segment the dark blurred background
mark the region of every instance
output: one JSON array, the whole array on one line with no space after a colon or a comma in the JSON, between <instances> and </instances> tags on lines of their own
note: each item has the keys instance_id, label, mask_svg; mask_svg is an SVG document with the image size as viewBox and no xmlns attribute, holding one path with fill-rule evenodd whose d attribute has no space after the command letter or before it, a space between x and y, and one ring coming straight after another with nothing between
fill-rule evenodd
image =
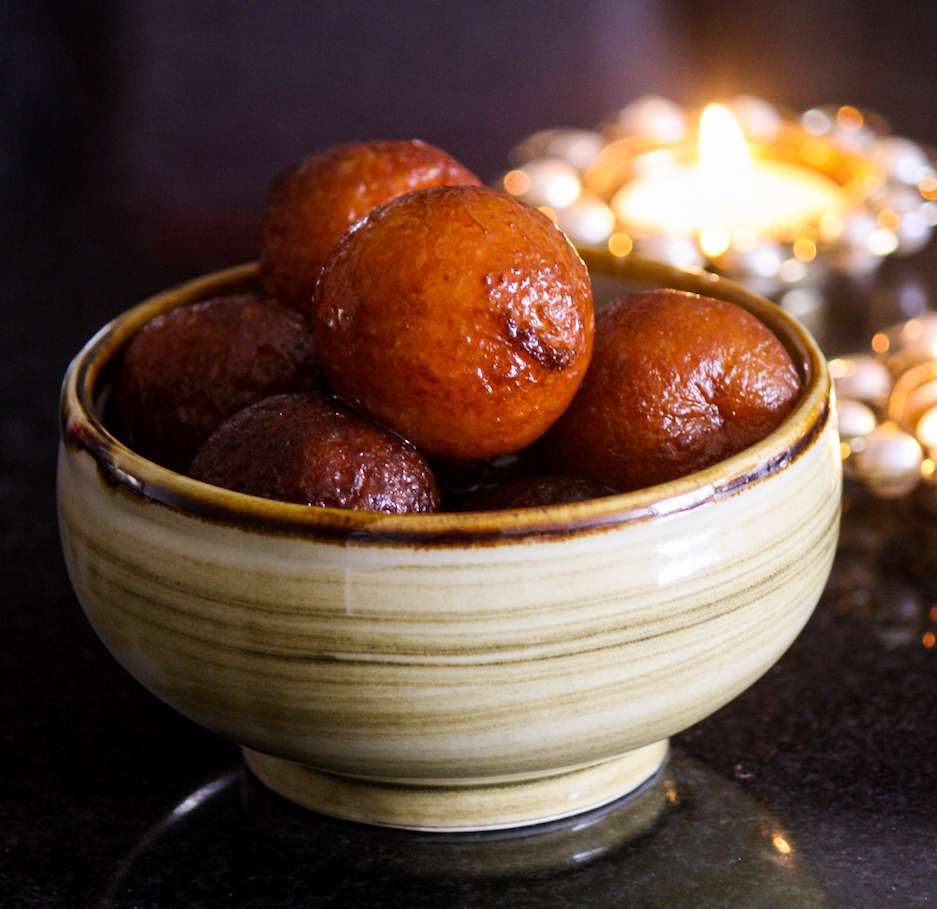
<instances>
[{"instance_id":1,"label":"dark blurred background","mask_svg":"<svg viewBox=\"0 0 937 909\"><path fill-rule=\"evenodd\" d=\"M3 0L0 66L0 202L3 236L32 268L55 267L41 241L55 224L60 244L106 244L112 257L194 271L250 257L256 250L255 225L268 180L282 167L311 149L349 139L419 137L441 146L488 180L497 176L513 143L535 130L555 126L594 126L629 101L652 92L692 105L748 93L796 110L823 103L847 103L879 110L900 134L922 141L937 141L935 97L937 17L927 0L888 5L861 0L773 4L695 0L559 0L449 4L415 0L381 3L263 2L187 0Z\"/></svg>"},{"instance_id":2,"label":"dark blurred background","mask_svg":"<svg viewBox=\"0 0 937 909\"><path fill-rule=\"evenodd\" d=\"M466 4L410 0L383 2L149 0L0 0L0 290L8 313L48 312L48 319L0 326L4 357L44 357L41 365L61 374L69 357L102 321L164 285L257 256L257 221L271 176L307 152L344 140L418 137L443 147L488 181L505 168L510 148L533 131L556 126L595 127L633 99L652 92L692 106L749 93L796 112L822 104L851 104L880 113L897 133L928 145L937 144L937 17L930 0L911 0L891 6L869 0L793 0L787 3L699 0L480 0ZM30 334L41 324L43 350L38 354Z\"/></svg>"}]
</instances>

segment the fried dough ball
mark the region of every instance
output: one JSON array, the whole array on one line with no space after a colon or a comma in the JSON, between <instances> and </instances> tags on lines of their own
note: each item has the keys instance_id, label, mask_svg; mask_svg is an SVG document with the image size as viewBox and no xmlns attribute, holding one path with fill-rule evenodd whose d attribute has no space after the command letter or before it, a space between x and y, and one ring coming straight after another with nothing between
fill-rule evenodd
<instances>
[{"instance_id":1,"label":"fried dough ball","mask_svg":"<svg viewBox=\"0 0 937 909\"><path fill-rule=\"evenodd\" d=\"M254 404L231 417L203 445L188 471L193 478L232 490L271 499L317 506L396 513L436 511L440 502L432 473L423 456L409 443L359 415L339 401L319 393L277 395Z\"/></svg>"},{"instance_id":2,"label":"fried dough ball","mask_svg":"<svg viewBox=\"0 0 937 909\"><path fill-rule=\"evenodd\" d=\"M773 333L759 319L734 304L673 290L658 290L624 296L598 312L592 364L572 404L543 440L553 467L566 474L584 476L624 491L669 481L716 463L755 443L776 428L793 408L800 390L800 377L789 355Z\"/></svg>"},{"instance_id":3,"label":"fried dough ball","mask_svg":"<svg viewBox=\"0 0 937 909\"><path fill-rule=\"evenodd\" d=\"M478 491L468 498L460 510L473 511L486 511L548 506L573 503L615 494L615 490L587 479L557 475L538 475L511 479Z\"/></svg>"},{"instance_id":4,"label":"fried dough ball","mask_svg":"<svg viewBox=\"0 0 937 909\"><path fill-rule=\"evenodd\" d=\"M224 420L244 407L270 394L326 387L307 320L294 311L252 295L219 298L170 310L146 324L124 351L107 413L116 436L144 457L177 471L185 470L199 447Z\"/></svg>"},{"instance_id":5,"label":"fried dough ball","mask_svg":"<svg viewBox=\"0 0 937 909\"><path fill-rule=\"evenodd\" d=\"M520 451L496 457L470 461L430 460L442 501L441 509L445 511L456 511L465 510L464 502L480 490L503 482L539 472L539 464L531 458L532 445Z\"/></svg>"},{"instance_id":6,"label":"fried dough ball","mask_svg":"<svg viewBox=\"0 0 937 909\"><path fill-rule=\"evenodd\" d=\"M334 392L355 407L410 440L431 459L470 459L491 457L516 451L541 435L569 404L586 370L592 350L594 319L589 273L571 244L546 215L500 192L483 187L461 186L417 190L374 209L338 242L322 272L315 292L312 323L323 365Z\"/></svg>"},{"instance_id":7,"label":"fried dough ball","mask_svg":"<svg viewBox=\"0 0 937 909\"><path fill-rule=\"evenodd\" d=\"M308 156L279 175L271 185L262 222L262 243L260 270L265 290L283 303L308 314L317 276L333 246L351 225L375 206L417 188L461 183L481 184L477 177L439 148L417 140L407 141L379 141L342 144Z\"/></svg>"}]
</instances>

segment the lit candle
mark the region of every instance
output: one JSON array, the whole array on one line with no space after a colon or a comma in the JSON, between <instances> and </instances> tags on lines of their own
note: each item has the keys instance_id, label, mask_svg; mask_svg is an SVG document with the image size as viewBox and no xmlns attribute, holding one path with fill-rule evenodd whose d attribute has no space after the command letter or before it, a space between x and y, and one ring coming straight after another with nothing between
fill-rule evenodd
<instances>
[{"instance_id":1,"label":"lit candle","mask_svg":"<svg viewBox=\"0 0 937 909\"><path fill-rule=\"evenodd\" d=\"M627 182L615 195L610 204L621 222L635 229L674 236L700 237L702 247L728 245L729 235L742 229L757 235L782 236L819 221L826 214L842 216L847 202L840 186L825 175L809 167L785 161L751 157L737 123L726 108L714 104L704 111L700 123L699 160L677 161Z\"/></svg>"}]
</instances>

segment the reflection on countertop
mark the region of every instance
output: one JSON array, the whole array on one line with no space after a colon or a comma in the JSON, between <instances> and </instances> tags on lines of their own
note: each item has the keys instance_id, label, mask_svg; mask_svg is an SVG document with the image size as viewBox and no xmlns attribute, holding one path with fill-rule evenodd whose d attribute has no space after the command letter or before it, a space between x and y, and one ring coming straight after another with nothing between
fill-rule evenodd
<instances>
[{"instance_id":1,"label":"reflection on countertop","mask_svg":"<svg viewBox=\"0 0 937 909\"><path fill-rule=\"evenodd\" d=\"M416 834L332 820L300 809L266 790L245 768L222 776L193 793L155 824L128 854L99 904L102 909L123 909L175 905L200 905L211 894L237 894L238 906L321 904L352 907L374 901L385 907L552 907L660 906L697 908L736 907L820 909L831 905L817 876L799 850L796 837L737 784L677 750L660 774L638 792L613 805L569 821L500 834Z\"/></svg>"}]
</instances>

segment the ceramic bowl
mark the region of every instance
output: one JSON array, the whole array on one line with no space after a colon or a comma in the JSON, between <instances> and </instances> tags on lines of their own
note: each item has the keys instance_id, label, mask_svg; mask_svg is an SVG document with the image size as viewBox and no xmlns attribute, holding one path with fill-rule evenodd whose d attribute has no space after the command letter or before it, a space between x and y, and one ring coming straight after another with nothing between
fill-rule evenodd
<instances>
[{"instance_id":1,"label":"ceramic bowl","mask_svg":"<svg viewBox=\"0 0 937 909\"><path fill-rule=\"evenodd\" d=\"M732 300L751 310L778 334L802 373L804 389L797 407L777 430L756 445L709 469L664 485L578 504L497 512L398 516L316 508L259 499L199 483L147 461L112 437L101 418L114 363L131 336L156 314L182 304L258 286L253 264L216 273L153 297L106 325L75 358L64 379L58 493L61 536L72 583L89 621L116 659L149 690L192 719L241 745L248 765L264 783L293 801L331 815L385 825L436 830L497 829L565 817L615 800L655 775L667 755L668 739L728 702L762 675L790 645L813 611L830 571L840 523L841 469L829 374L821 352L804 328L767 301L715 276L627 258L594 275L597 296L629 286L670 286Z\"/></svg>"}]
</instances>

